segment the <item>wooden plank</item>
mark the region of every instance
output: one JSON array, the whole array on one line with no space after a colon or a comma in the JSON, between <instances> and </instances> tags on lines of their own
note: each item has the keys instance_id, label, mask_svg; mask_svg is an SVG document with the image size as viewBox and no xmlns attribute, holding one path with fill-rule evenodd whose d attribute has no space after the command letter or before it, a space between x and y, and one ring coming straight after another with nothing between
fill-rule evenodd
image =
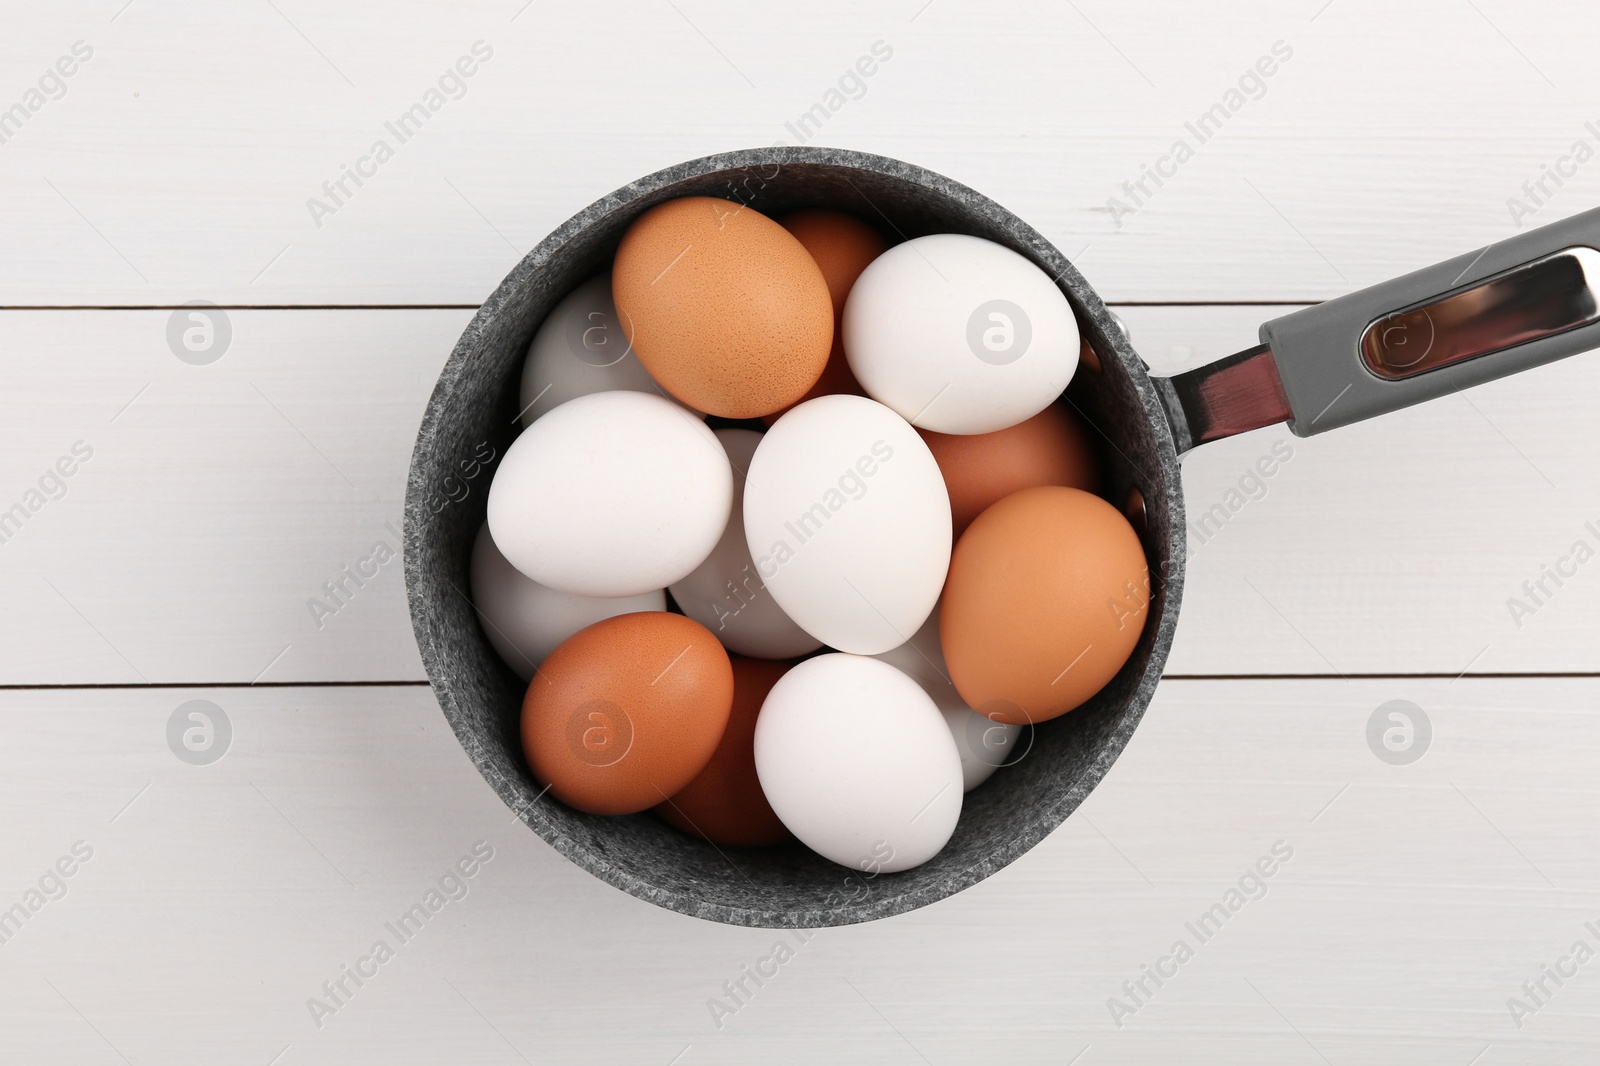
<instances>
[{"instance_id":1,"label":"wooden plank","mask_svg":"<svg viewBox=\"0 0 1600 1066\"><path fill-rule=\"evenodd\" d=\"M398 560L382 567L333 617L316 617L307 604L381 542L397 548L405 479L416 427L434 379L470 311L231 312L232 344L219 361L203 367L180 362L166 344L167 311L14 313L0 316L1 347L15 353L2 370L10 417L1 429L6 508L24 495L80 439L94 454L67 482L67 495L45 503L0 549L0 595L30 621L8 627L0 674L8 683L412 679L421 677Z\"/></svg>"},{"instance_id":2,"label":"wooden plank","mask_svg":"<svg viewBox=\"0 0 1600 1066\"><path fill-rule=\"evenodd\" d=\"M694 922L602 887L512 820L464 757L424 687L0 692L9 743L0 748L0 805L12 815L0 844L0 905L10 907L80 840L94 853L6 944L0 990L10 1007L3 1046L17 1061L283 1063L484 1061L685 1062L948 1061L1068 1061L1089 1045L1082 1062L1274 1063L1327 1060L1462 1063L1492 1044L1483 1062L1579 1061L1593 1055L1600 988L1586 966L1517 1030L1505 1001L1589 933L1600 855L1581 842L1600 814L1595 679L1167 682L1130 747L1081 812L1019 862L965 893L908 916L814 935L752 998L717 1028L706 1002L772 948L780 934ZM478 840L495 851L454 901L317 1028L306 1002L356 960ZM1414 700L1432 720L1432 747L1413 765L1387 765L1367 750L1366 721L1390 699ZM226 755L208 766L179 762L164 737L173 710L196 697L223 707L234 730ZM1206 943L1186 928L1280 840L1293 854ZM1116 1027L1106 1003L1183 938L1195 954Z\"/></svg>"},{"instance_id":3,"label":"wooden plank","mask_svg":"<svg viewBox=\"0 0 1600 1066\"><path fill-rule=\"evenodd\" d=\"M1600 364L1589 354L1339 431L1301 440L1277 426L1204 446L1182 460L1191 551L1181 626L1168 671L1180 674L1572 672L1595 670L1592 635L1600 623L1600 570L1583 563L1600 553L1600 489L1589 462L1600 445L1600 426L1583 410L1600 377ZM1252 345L1257 323L1292 308L1260 307L1223 309L1125 308L1122 313L1154 368L1166 374Z\"/></svg>"},{"instance_id":4,"label":"wooden plank","mask_svg":"<svg viewBox=\"0 0 1600 1066\"><path fill-rule=\"evenodd\" d=\"M345 303L477 303L542 235L589 202L638 177L688 157L778 141L838 144L913 160L984 191L1034 223L1115 300L1320 298L1382 279L1600 202L1600 166L1583 166L1532 204L1525 190L1583 139L1600 146L1600 74L1591 62L1600 30L1584 0L1543 3L1534 21L1508 0L1484 0L1470 10L1244 0L1205 8L1170 0L1129 9L1099 0L1075 5L908 3L890 9L835 1L809 7L803 26L784 8L705 1L639 7L612 0L578 8L479 0L439 8L285 3L222 8L192 0L153 5L77 0L18 11L0 50L0 106L15 103L80 39L94 55L0 147L0 191L10 208L0 220L0 304ZM494 54L404 142L385 127L425 96L479 40ZM791 131L880 40L893 54L815 129ZM307 206L382 139L394 153L357 186L348 180L331 217ZM1186 125L1237 100L1221 129L1202 140ZM1264 56L1276 72L1228 95ZM1537 207L1531 220L1512 217L1511 196ZM1178 167L1169 158L1180 139L1194 154ZM1159 188L1144 176L1149 166L1170 172ZM1280 40L1291 58L1270 59Z\"/></svg>"},{"instance_id":5,"label":"wooden plank","mask_svg":"<svg viewBox=\"0 0 1600 1066\"><path fill-rule=\"evenodd\" d=\"M420 680L399 568L386 568L320 629L306 602L380 541L393 543L415 426L439 368L470 311L231 311L232 347L211 366L186 365L166 347L167 312L0 312L0 381L10 416L0 427L0 510L18 502L79 439L95 454L0 550L0 594L21 619L0 643L0 684ZM1272 428L1203 447L1184 459L1186 502L1196 521L1215 505L1246 501L1193 538L1184 614L1170 668L1177 674L1591 672L1600 669L1600 570L1585 564L1530 613L1514 619L1506 602L1564 557L1600 516L1600 492L1590 466L1600 443L1589 400L1600 387L1600 363L1584 356L1395 416L1304 441ZM1141 350L1166 374L1249 345L1259 319L1281 308L1122 308ZM1293 450L1253 499L1227 496L1280 441Z\"/></svg>"}]
</instances>

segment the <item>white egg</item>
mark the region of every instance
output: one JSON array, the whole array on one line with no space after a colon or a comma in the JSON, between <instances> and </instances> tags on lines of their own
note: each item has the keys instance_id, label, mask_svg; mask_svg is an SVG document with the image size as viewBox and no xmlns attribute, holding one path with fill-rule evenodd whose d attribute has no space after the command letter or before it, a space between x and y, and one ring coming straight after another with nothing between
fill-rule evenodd
<instances>
[{"instance_id":1,"label":"white egg","mask_svg":"<svg viewBox=\"0 0 1600 1066\"><path fill-rule=\"evenodd\" d=\"M530 680L537 667L564 640L582 628L606 618L634 612L666 610L666 594L660 589L637 596L614 598L587 597L556 591L528 578L510 564L495 545L486 524L480 529L474 544L470 571L472 599L488 640L508 666L523 680Z\"/></svg>"},{"instance_id":2,"label":"white egg","mask_svg":"<svg viewBox=\"0 0 1600 1066\"><path fill-rule=\"evenodd\" d=\"M694 572L671 586L670 593L685 615L707 627L729 650L752 657L782 660L817 650L822 643L793 622L766 589L748 549L741 506L747 470L763 435L749 429L725 428L714 431L733 467L734 495L728 524L716 548Z\"/></svg>"},{"instance_id":3,"label":"white egg","mask_svg":"<svg viewBox=\"0 0 1600 1066\"><path fill-rule=\"evenodd\" d=\"M763 437L750 464L742 507L749 550L767 589L790 618L819 641L842 651L871 655L900 645L923 624L938 599L949 566L952 528L948 494L940 470L924 441L906 421L876 401L851 395L827 395L802 403L783 415Z\"/></svg>"},{"instance_id":4,"label":"white egg","mask_svg":"<svg viewBox=\"0 0 1600 1066\"><path fill-rule=\"evenodd\" d=\"M1055 400L1071 380L1079 358L1079 333L1070 303L1048 275L1024 256L993 242L966 235L942 234L918 238L891 248L867 266L852 288L842 315L842 336L848 364L867 393L921 428L952 434L981 434L1008 428L1038 413Z\"/></svg>"},{"instance_id":5,"label":"white egg","mask_svg":"<svg viewBox=\"0 0 1600 1066\"><path fill-rule=\"evenodd\" d=\"M609 391L574 398L539 418L511 444L495 473L487 499L487 520L495 543L516 568L530 578L559 591L602 597L634 596L662 588L692 572L713 550L728 521L733 491L732 473L721 445L702 420L660 396L628 391Z\"/></svg>"},{"instance_id":6,"label":"white egg","mask_svg":"<svg viewBox=\"0 0 1600 1066\"><path fill-rule=\"evenodd\" d=\"M910 869L935 856L954 832L962 807L962 773L958 751L932 699L906 674L874 658L838 653L811 658L790 669L771 690L759 711L754 740L755 763L762 790L778 817L804 844L828 859L869 875Z\"/></svg>"},{"instance_id":7,"label":"white egg","mask_svg":"<svg viewBox=\"0 0 1600 1066\"><path fill-rule=\"evenodd\" d=\"M556 407L579 396L605 391L628 390L661 395L662 391L636 357L618 323L611 293L611 274L607 272L584 283L559 302L540 325L528 350L521 380L520 415L524 427Z\"/></svg>"},{"instance_id":8,"label":"white egg","mask_svg":"<svg viewBox=\"0 0 1600 1066\"><path fill-rule=\"evenodd\" d=\"M989 778L1011 753L1023 727L993 721L974 710L960 697L948 674L939 639L938 612L934 611L919 631L908 642L874 657L899 669L917 682L934 701L951 732L961 759L964 791L969 791Z\"/></svg>"}]
</instances>

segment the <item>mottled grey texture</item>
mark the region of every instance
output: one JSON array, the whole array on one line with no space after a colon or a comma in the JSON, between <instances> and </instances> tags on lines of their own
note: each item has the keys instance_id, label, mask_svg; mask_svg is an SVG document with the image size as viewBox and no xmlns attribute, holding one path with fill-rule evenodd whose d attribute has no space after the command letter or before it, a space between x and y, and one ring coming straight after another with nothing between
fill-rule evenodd
<instances>
[{"instance_id":1,"label":"mottled grey texture","mask_svg":"<svg viewBox=\"0 0 1600 1066\"><path fill-rule=\"evenodd\" d=\"M1169 650L1180 598L1184 560L1182 498L1173 441L1148 373L1079 272L1038 233L986 197L934 173L884 157L824 148L772 148L722 154L681 164L623 187L568 220L521 261L472 319L441 374L422 421L409 476L405 520L405 568L413 622L423 662L446 718L479 771L526 824L574 862L617 888L680 913L731 924L778 928L842 925L890 916L935 902L980 881L1025 853L1073 812L1120 754L1147 706ZM863 217L894 241L935 232L962 232L997 241L1025 255L1054 277L1070 299L1086 338L1102 354L1103 373L1080 370L1066 396L1101 434L1111 500L1120 504L1135 486L1146 500L1145 546L1156 582L1151 619L1129 663L1104 691L1080 709L1038 727L1029 753L967 796L958 829L939 856L915 870L869 878L824 860L798 845L765 849L717 848L677 832L647 812L617 819L582 814L541 794L521 755L517 725L523 686L488 645L469 601L468 567L472 540L484 516L488 474L479 475L467 500L438 509L438 484L486 440L502 455L512 439L523 356L537 325L562 296L607 265L626 226L645 209L666 199L695 194L737 198L770 216L813 205L835 207Z\"/></svg>"}]
</instances>

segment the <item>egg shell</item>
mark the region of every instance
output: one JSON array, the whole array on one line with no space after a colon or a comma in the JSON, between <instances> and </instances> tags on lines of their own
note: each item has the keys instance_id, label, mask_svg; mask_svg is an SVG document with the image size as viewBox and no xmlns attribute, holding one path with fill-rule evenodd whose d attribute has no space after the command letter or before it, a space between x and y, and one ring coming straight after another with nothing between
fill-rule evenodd
<instances>
[{"instance_id":1,"label":"egg shell","mask_svg":"<svg viewBox=\"0 0 1600 1066\"><path fill-rule=\"evenodd\" d=\"M1140 540L1124 516L1105 500L1077 488L1046 486L1022 490L994 504L974 521L956 545L940 607L941 643L951 679L966 703L991 720L1017 724L1049 720L1080 706L1116 675L1133 651L1149 615L1149 576Z\"/></svg>"},{"instance_id":2,"label":"egg shell","mask_svg":"<svg viewBox=\"0 0 1600 1066\"><path fill-rule=\"evenodd\" d=\"M650 808L683 789L709 762L725 731L733 697L733 670L724 650L703 626L677 614L646 612L609 617L579 631L552 651L530 684L523 704L521 729L524 751L534 776L562 803L593 814L626 814Z\"/></svg>"},{"instance_id":3,"label":"egg shell","mask_svg":"<svg viewBox=\"0 0 1600 1066\"><path fill-rule=\"evenodd\" d=\"M835 653L811 658L795 666L776 683L764 703L756 725L753 753L762 790L782 822L808 847L832 861L869 875L911 869L936 855L954 831L962 807L962 771L955 743L932 699L912 679L890 665L868 657Z\"/></svg>"},{"instance_id":4,"label":"egg shell","mask_svg":"<svg viewBox=\"0 0 1600 1066\"><path fill-rule=\"evenodd\" d=\"M842 315L847 296L855 281L868 264L888 248L888 244L873 228L850 214L826 209L813 209L779 217L778 223L794 235L812 256L821 270L828 287L835 322L832 345L826 366L816 383L801 397L801 401L823 395L839 394L864 395L864 391L849 368L842 343ZM777 415L766 415L769 426Z\"/></svg>"},{"instance_id":5,"label":"egg shell","mask_svg":"<svg viewBox=\"0 0 1600 1066\"><path fill-rule=\"evenodd\" d=\"M954 535L959 538L974 518L991 504L1022 489L1042 485L1060 485L1096 492L1099 486L1098 461L1090 434L1080 418L1057 403L1020 423L991 433L962 435L919 430L939 466L951 499Z\"/></svg>"},{"instance_id":6,"label":"egg shell","mask_svg":"<svg viewBox=\"0 0 1600 1066\"><path fill-rule=\"evenodd\" d=\"M961 760L964 791L970 791L990 777L1010 756L1023 727L990 720L972 710L961 697L950 679L940 646L937 610L907 643L873 657L895 667L917 682L934 701L950 730Z\"/></svg>"},{"instance_id":7,"label":"egg shell","mask_svg":"<svg viewBox=\"0 0 1600 1066\"><path fill-rule=\"evenodd\" d=\"M938 234L915 239L893 247L873 261L855 282L843 316L843 341L851 369L869 396L887 405L919 427L952 434L990 433L1019 423L1052 404L1069 383L1078 364L1079 334L1068 298L1038 266L1009 248L980 238L957 234Z\"/></svg>"},{"instance_id":8,"label":"egg shell","mask_svg":"<svg viewBox=\"0 0 1600 1066\"><path fill-rule=\"evenodd\" d=\"M793 235L764 214L734 202L710 197L687 197L656 205L633 222L622 238L613 265L613 295L622 325L644 368L673 396L702 412L735 419L758 417L794 404L817 381L827 362L834 326L826 279L812 257Z\"/></svg>"},{"instance_id":9,"label":"egg shell","mask_svg":"<svg viewBox=\"0 0 1600 1066\"><path fill-rule=\"evenodd\" d=\"M734 683L733 704L723 736L706 767L684 788L655 810L668 823L683 831L726 846L759 846L779 843L792 837L762 793L755 766L753 746L755 729L761 706L774 684L789 669L791 664L731 655Z\"/></svg>"},{"instance_id":10,"label":"egg shell","mask_svg":"<svg viewBox=\"0 0 1600 1066\"><path fill-rule=\"evenodd\" d=\"M792 620L822 643L842 651L870 655L896 647L921 626L936 604L949 562L951 540L949 499L939 469L925 443L903 419L869 398L842 395L818 397L789 410L763 437L750 464L743 505L746 536L755 565L769 592Z\"/></svg>"},{"instance_id":11,"label":"egg shell","mask_svg":"<svg viewBox=\"0 0 1600 1066\"><path fill-rule=\"evenodd\" d=\"M992 720L964 706L940 707L941 713L956 745L961 761L964 791L969 792L989 779L1010 757L1025 727Z\"/></svg>"},{"instance_id":12,"label":"egg shell","mask_svg":"<svg viewBox=\"0 0 1600 1066\"><path fill-rule=\"evenodd\" d=\"M470 570L472 601L487 638L505 663L524 681L529 680L540 663L568 636L597 621L624 613L667 610L665 590L656 590L637 596L610 598L580 596L551 589L523 575L499 552L485 523L475 539Z\"/></svg>"},{"instance_id":13,"label":"egg shell","mask_svg":"<svg viewBox=\"0 0 1600 1066\"><path fill-rule=\"evenodd\" d=\"M752 559L745 534L742 505L746 474L762 435L749 429L726 428L713 431L727 454L734 473L734 499L726 529L710 555L691 574L671 585L670 592L683 613L709 628L730 651L766 659L786 659L816 651L822 643L791 620L764 585Z\"/></svg>"},{"instance_id":14,"label":"egg shell","mask_svg":"<svg viewBox=\"0 0 1600 1066\"><path fill-rule=\"evenodd\" d=\"M608 272L586 281L561 301L544 319L530 344L521 380L519 410L524 427L570 399L597 392L622 389L660 395L662 391L633 353L616 318L611 292L611 276Z\"/></svg>"},{"instance_id":15,"label":"egg shell","mask_svg":"<svg viewBox=\"0 0 1600 1066\"><path fill-rule=\"evenodd\" d=\"M733 493L732 473L719 441L703 421L663 397L628 391L609 391L578 397L543 415L511 444L494 475L487 499L487 519L495 544L519 571L551 589L588 596L614 597L638 595L665 587L691 573L713 550L727 524Z\"/></svg>"}]
</instances>

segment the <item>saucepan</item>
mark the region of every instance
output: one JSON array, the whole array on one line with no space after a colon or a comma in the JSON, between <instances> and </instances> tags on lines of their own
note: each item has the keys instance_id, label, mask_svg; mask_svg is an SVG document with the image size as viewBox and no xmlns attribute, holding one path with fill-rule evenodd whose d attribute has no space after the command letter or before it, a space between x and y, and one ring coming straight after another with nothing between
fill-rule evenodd
<instances>
[{"instance_id":1,"label":"saucepan","mask_svg":"<svg viewBox=\"0 0 1600 1066\"><path fill-rule=\"evenodd\" d=\"M1186 550L1178 457L1201 443L1281 422L1300 437L1316 434L1600 346L1600 209L1524 233L1393 280L1263 323L1258 343L1216 363L1169 378L1152 378L1096 292L1068 259L1026 223L983 195L926 169L881 156L825 148L775 147L708 156L665 169L605 196L566 222L529 252L481 306L452 352L426 407L410 467L404 522L404 566L419 652L443 713L473 763L518 819L572 861L604 881L656 905L717 922L775 928L845 925L907 912L967 888L1016 860L1071 815L1123 751L1151 698L1171 645L1181 601ZM524 761L517 722L525 688L488 643L468 596L470 551L484 516L490 467L515 437L521 367L534 330L562 296L607 267L629 222L656 203L689 195L724 197L771 215L825 206L857 214L893 242L932 233L972 234L1013 248L1055 279L1077 316L1086 350L1065 397L1099 433L1108 498L1126 510L1141 536L1153 580L1151 613L1136 649L1119 674L1083 707L1034 727L1028 754L967 795L956 834L934 859L912 870L873 876L835 865L797 844L757 849L719 847L679 832L650 813L606 818L575 811L546 796Z\"/></svg>"}]
</instances>

